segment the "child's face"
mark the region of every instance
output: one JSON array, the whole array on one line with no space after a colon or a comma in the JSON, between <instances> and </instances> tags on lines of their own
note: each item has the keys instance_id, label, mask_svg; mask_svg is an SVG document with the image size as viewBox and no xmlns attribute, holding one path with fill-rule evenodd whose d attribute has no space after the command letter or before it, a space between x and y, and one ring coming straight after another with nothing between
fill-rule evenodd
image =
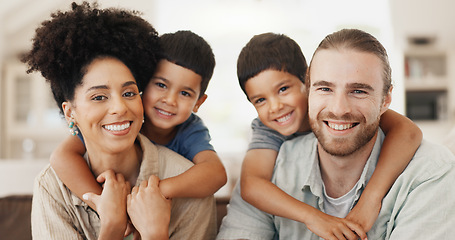
<instances>
[{"instance_id":1,"label":"child's face","mask_svg":"<svg viewBox=\"0 0 455 240\"><path fill-rule=\"evenodd\" d=\"M158 64L154 75L144 91L143 102L145 114L148 121L155 127L162 129L171 129L187 120L193 111L196 112L206 98L206 94L199 99L201 79L201 76L190 70L165 60L161 60Z\"/></svg>"},{"instance_id":2,"label":"child's face","mask_svg":"<svg viewBox=\"0 0 455 240\"><path fill-rule=\"evenodd\" d=\"M265 70L256 76L250 79L246 82L245 87L249 100L255 107L258 113L260 120L268 127L277 131L281 134L287 136L299 131L304 131L304 121L307 121L307 98L305 85L295 76L284 71L270 70Z\"/></svg>"}]
</instances>

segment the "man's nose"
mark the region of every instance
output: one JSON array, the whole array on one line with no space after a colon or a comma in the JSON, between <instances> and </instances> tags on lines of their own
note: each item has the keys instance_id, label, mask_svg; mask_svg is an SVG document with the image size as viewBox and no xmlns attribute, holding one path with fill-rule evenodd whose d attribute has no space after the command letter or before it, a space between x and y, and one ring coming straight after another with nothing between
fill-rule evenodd
<instances>
[{"instance_id":1,"label":"man's nose","mask_svg":"<svg viewBox=\"0 0 455 240\"><path fill-rule=\"evenodd\" d=\"M347 113L350 113L351 111L351 105L349 99L347 95L343 93L337 93L329 104L330 104L330 108L329 108L331 112L338 116L341 116Z\"/></svg>"}]
</instances>

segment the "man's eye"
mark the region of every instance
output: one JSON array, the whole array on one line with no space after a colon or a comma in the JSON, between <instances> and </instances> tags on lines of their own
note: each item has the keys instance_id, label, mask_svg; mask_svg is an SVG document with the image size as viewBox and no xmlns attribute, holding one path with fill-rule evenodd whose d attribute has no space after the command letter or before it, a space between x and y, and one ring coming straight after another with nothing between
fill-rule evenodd
<instances>
[{"instance_id":1,"label":"man's eye","mask_svg":"<svg viewBox=\"0 0 455 240\"><path fill-rule=\"evenodd\" d=\"M324 87L319 88L318 90L326 92L330 91L330 88Z\"/></svg>"},{"instance_id":2,"label":"man's eye","mask_svg":"<svg viewBox=\"0 0 455 240\"><path fill-rule=\"evenodd\" d=\"M353 93L358 94L366 94L366 92L362 90L354 90Z\"/></svg>"}]
</instances>

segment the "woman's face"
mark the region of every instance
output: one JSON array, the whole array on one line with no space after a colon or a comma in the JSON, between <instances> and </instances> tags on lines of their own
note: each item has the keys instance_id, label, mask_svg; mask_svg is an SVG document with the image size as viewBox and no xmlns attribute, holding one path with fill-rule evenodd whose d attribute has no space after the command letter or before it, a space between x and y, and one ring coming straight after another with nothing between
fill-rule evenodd
<instances>
[{"instance_id":1,"label":"woman's face","mask_svg":"<svg viewBox=\"0 0 455 240\"><path fill-rule=\"evenodd\" d=\"M127 66L117 59L108 57L106 58L96 59L89 65L80 85L76 88L74 100L70 103L66 102L62 104L66 117L69 121L73 120L77 125L83 136L86 144L87 150L91 148L101 151L111 153L120 152L132 147L141 127L143 118L143 110L142 103L138 88L135 79Z\"/></svg>"}]
</instances>

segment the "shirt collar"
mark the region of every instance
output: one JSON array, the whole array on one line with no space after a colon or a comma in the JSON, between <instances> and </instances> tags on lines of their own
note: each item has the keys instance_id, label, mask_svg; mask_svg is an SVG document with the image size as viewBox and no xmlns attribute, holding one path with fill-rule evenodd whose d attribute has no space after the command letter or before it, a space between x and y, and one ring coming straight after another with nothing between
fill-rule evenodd
<instances>
[{"instance_id":1,"label":"shirt collar","mask_svg":"<svg viewBox=\"0 0 455 240\"><path fill-rule=\"evenodd\" d=\"M155 145L150 143L150 141L143 134L139 134L136 140L140 145L143 153L142 158L141 166L140 167L140 171L136 183L136 185L140 184L144 180L148 180L148 176L154 175L158 175L159 164L158 157L158 153ZM74 206L78 206L83 207L87 211L92 208L68 189L70 191L72 200ZM86 153L84 157L85 158L90 168L90 162Z\"/></svg>"},{"instance_id":2,"label":"shirt collar","mask_svg":"<svg viewBox=\"0 0 455 240\"><path fill-rule=\"evenodd\" d=\"M313 195L314 195L322 199L323 189L323 185L321 173L319 164L319 160L317 152L317 138L315 138L314 144L316 145L313 149L309 159L313 159L309 163L311 164L308 169L311 169L306 179L303 184L302 191L311 191ZM379 129L375 144L363 170L357 185L356 194L356 201L359 197L371 177L373 173L377 163L383 140L385 136L382 130Z\"/></svg>"}]
</instances>

